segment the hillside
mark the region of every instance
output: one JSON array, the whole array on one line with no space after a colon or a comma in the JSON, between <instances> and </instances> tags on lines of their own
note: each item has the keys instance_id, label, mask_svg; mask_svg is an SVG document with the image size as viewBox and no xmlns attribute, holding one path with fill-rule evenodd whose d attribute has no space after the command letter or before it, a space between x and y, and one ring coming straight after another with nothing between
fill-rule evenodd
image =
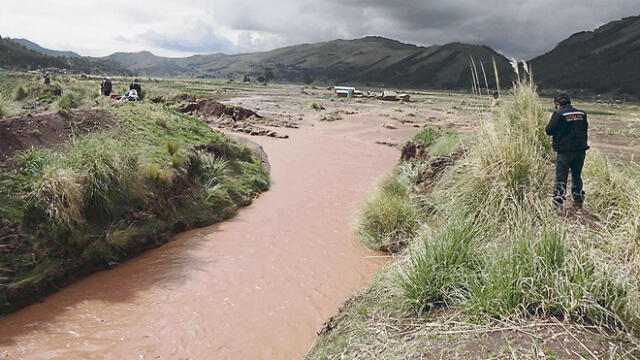
<instances>
[{"instance_id":1,"label":"hillside","mask_svg":"<svg viewBox=\"0 0 640 360\"><path fill-rule=\"evenodd\" d=\"M440 46L422 47L380 37L366 37L361 39L351 40L337 40L313 44L304 44L263 52L233 55L216 54L208 55L197 55L185 58L166 58L153 55L149 52L129 53L116 53L106 58L119 62L140 75L153 76L206 78L238 78L248 74L252 78L263 74L265 68L272 68L278 81L300 82L309 77L315 80L331 83L341 83L350 82L362 84L452 89L467 88L471 86L471 77L469 67L469 56L485 64L491 86L494 86L491 58L495 56L501 75L509 76L511 71L506 58L487 47L455 43Z\"/></svg>"},{"instance_id":2,"label":"hillside","mask_svg":"<svg viewBox=\"0 0 640 360\"><path fill-rule=\"evenodd\" d=\"M50 56L34 50L30 49L19 43L7 38L0 38L0 68L16 70L34 70L48 68L68 69L71 73L100 74L127 75L131 75L133 73L118 63L108 59L92 59L81 57L74 57Z\"/></svg>"},{"instance_id":3,"label":"hillside","mask_svg":"<svg viewBox=\"0 0 640 360\"><path fill-rule=\"evenodd\" d=\"M595 30L576 33L562 42L550 52L532 60L532 64L538 81L542 87L570 89L589 89L598 93L637 94L640 90L640 73L638 69L638 60L640 56L640 16L633 16L609 23Z\"/></svg>"},{"instance_id":4,"label":"hillside","mask_svg":"<svg viewBox=\"0 0 640 360\"><path fill-rule=\"evenodd\" d=\"M76 57L80 57L80 55L72 51L61 51L44 48L37 44L28 40L24 39L12 39L13 41L22 45L29 49L33 50L42 54L52 56Z\"/></svg>"}]
</instances>

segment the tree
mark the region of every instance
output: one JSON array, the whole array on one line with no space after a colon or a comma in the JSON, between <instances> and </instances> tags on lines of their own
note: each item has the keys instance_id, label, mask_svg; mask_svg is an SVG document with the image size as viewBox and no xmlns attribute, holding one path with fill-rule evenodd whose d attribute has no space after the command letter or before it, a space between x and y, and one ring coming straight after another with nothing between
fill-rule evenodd
<instances>
[{"instance_id":1,"label":"tree","mask_svg":"<svg viewBox=\"0 0 640 360\"><path fill-rule=\"evenodd\" d=\"M256 81L258 81L260 83L264 83L268 80L264 77L266 76L261 75L257 77Z\"/></svg>"},{"instance_id":2,"label":"tree","mask_svg":"<svg viewBox=\"0 0 640 360\"><path fill-rule=\"evenodd\" d=\"M243 82L251 82L251 81L250 77L245 74L243 80Z\"/></svg>"},{"instance_id":3,"label":"tree","mask_svg":"<svg viewBox=\"0 0 640 360\"><path fill-rule=\"evenodd\" d=\"M273 68L268 67L264 69L264 76L266 80L265 82L268 81L272 80L274 77L274 72Z\"/></svg>"}]
</instances>

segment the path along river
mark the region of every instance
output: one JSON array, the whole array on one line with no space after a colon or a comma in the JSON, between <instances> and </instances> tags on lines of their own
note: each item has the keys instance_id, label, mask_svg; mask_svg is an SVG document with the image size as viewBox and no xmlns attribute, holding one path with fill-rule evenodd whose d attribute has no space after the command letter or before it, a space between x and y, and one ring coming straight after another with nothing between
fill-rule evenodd
<instances>
[{"instance_id":1,"label":"path along river","mask_svg":"<svg viewBox=\"0 0 640 360\"><path fill-rule=\"evenodd\" d=\"M235 218L217 225L180 234L172 242L143 254L112 270L93 274L47 298L44 302L27 307L0 320L0 358L27 359L300 359L312 343L317 331L348 297L370 282L382 264L354 238L353 226L359 205L378 178L391 171L399 157L398 150L374 144L371 138L348 135L377 133L381 127L379 121L364 121L325 129L308 127L290 131L290 139L251 138L263 146L269 156L272 168L272 187L249 207L241 210Z\"/></svg>"}]
</instances>

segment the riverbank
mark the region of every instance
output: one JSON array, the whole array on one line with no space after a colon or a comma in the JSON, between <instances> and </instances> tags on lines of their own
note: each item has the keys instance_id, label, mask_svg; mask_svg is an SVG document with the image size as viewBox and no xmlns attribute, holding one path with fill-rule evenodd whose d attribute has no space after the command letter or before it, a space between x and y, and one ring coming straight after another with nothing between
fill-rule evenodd
<instances>
[{"instance_id":1,"label":"riverbank","mask_svg":"<svg viewBox=\"0 0 640 360\"><path fill-rule=\"evenodd\" d=\"M92 103L81 86L61 86L59 95L26 86L23 101L45 97L58 111L45 110L1 119L0 178L0 314L5 314L40 299L91 272L115 267L124 260L166 242L177 232L218 222L233 216L239 207L249 205L255 196L267 189L269 183L267 170L249 148L237 143L198 120L176 113L163 105L144 102L117 103L104 101ZM65 96L73 98L73 106L63 107Z\"/></svg>"},{"instance_id":2,"label":"riverbank","mask_svg":"<svg viewBox=\"0 0 640 360\"><path fill-rule=\"evenodd\" d=\"M635 359L639 357L637 333L640 315L637 242L629 241L638 237L637 215L640 204L640 173L636 162L615 164L596 150L590 150L584 173L587 195L586 209L554 209L547 192L552 181L552 154L549 140L544 134L547 117L532 86L522 83L499 109L488 114L477 134L457 142L443 129L425 129L405 148L403 161L381 185L373 198L364 205L358 229L362 240L370 247L393 252L394 262L386 267L371 287L348 301L340 312L326 323L307 359L367 359L371 358L460 359L514 358L529 359Z\"/></svg>"}]
</instances>

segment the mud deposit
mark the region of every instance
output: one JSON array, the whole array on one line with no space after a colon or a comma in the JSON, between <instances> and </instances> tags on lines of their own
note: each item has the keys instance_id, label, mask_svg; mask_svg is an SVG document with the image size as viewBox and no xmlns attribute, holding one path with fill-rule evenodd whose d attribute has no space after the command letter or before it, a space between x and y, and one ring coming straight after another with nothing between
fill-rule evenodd
<instances>
[{"instance_id":1,"label":"mud deposit","mask_svg":"<svg viewBox=\"0 0 640 360\"><path fill-rule=\"evenodd\" d=\"M338 127L309 126L289 131L290 139L252 138L265 148L272 166L272 189L230 221L181 234L165 246L150 251L112 270L94 274L49 297L42 303L33 305L0 320L0 358L29 359L299 359L310 346L322 324L353 293L370 282L381 265L380 259L366 257L374 254L363 248L353 235L353 224L358 206L378 178L390 172L400 156L397 150L375 144L375 140L391 140L367 135L380 133L380 120L368 121L362 117L354 121L344 120Z\"/></svg>"}]
</instances>

